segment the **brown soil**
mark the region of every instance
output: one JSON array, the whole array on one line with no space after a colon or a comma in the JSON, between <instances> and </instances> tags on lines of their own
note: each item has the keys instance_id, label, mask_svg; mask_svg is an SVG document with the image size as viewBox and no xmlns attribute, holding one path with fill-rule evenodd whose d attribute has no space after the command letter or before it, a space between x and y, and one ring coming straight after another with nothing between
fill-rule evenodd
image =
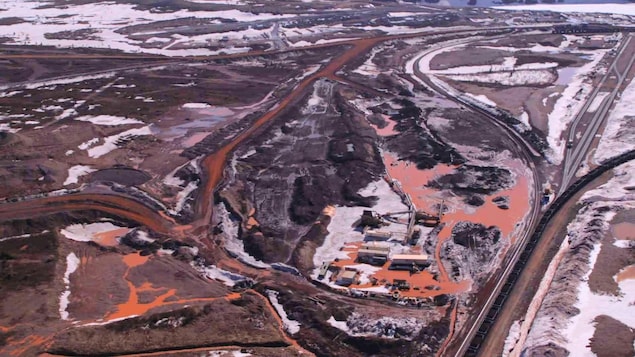
<instances>
[{"instance_id":1,"label":"brown soil","mask_svg":"<svg viewBox=\"0 0 635 357\"><path fill-rule=\"evenodd\" d=\"M181 309L167 313L154 314L112 323L108 325L80 327L60 332L55 337L55 341L48 351L54 354L120 354L158 351L169 349L222 346L287 346L278 329L277 324L261 300L251 293L245 293L239 300L229 301L222 299L205 304ZM179 333L165 333L175 329L169 323L178 325ZM120 338L122 333L126 335L125 340ZM258 332L254 334L254 327Z\"/></svg>"},{"instance_id":2,"label":"brown soil","mask_svg":"<svg viewBox=\"0 0 635 357\"><path fill-rule=\"evenodd\" d=\"M593 320L596 322L595 331L590 344L591 350L599 357L630 357L635 355L635 350L634 346L635 338L635 330L617 320L605 315L600 315Z\"/></svg>"},{"instance_id":3,"label":"brown soil","mask_svg":"<svg viewBox=\"0 0 635 357\"><path fill-rule=\"evenodd\" d=\"M430 62L430 68L433 70L441 70L459 66L469 66L484 65L503 64L503 58L507 56L513 56L513 53L505 51L471 47L466 47L459 50L444 52L434 57Z\"/></svg>"},{"instance_id":4,"label":"brown soil","mask_svg":"<svg viewBox=\"0 0 635 357\"><path fill-rule=\"evenodd\" d=\"M589 277L588 283L591 291L600 294L608 294L617 295L620 293L618 285L613 277L617 274L624 268L635 263L635 256L627 249L616 247L613 243L616 239L609 230L601 240L601 248L595 265L592 272Z\"/></svg>"}]
</instances>

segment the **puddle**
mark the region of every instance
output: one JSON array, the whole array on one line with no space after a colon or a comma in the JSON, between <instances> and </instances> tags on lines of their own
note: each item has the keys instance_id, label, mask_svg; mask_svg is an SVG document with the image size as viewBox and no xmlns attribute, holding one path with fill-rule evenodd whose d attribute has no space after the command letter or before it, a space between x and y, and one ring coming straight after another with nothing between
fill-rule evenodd
<instances>
[{"instance_id":1,"label":"puddle","mask_svg":"<svg viewBox=\"0 0 635 357\"><path fill-rule=\"evenodd\" d=\"M529 210L529 183L523 172L523 166L517 162L509 160L502 164L515 172L516 182L512 188L484 197L485 203L479 207L472 207L463 202L463 198L455 196L449 192L425 187L428 182L436 177L451 173L456 167L440 164L429 170L419 170L414 164L397 160L393 154L385 152L383 156L388 175L399 182L403 191L411 196L412 201L418 210L423 210L431 214L437 214L439 205L442 201L447 211L443 216L442 221L445 225L438 235L439 241L436 248L435 257L439 271L438 283L431 280L431 275L422 273L413 279L406 271L405 276L396 277L400 272L389 271L390 278L407 278L413 285L422 284L426 285L437 284L441 289L434 294L463 292L470 288L470 281L452 282L445 269L440 257L443 244L450 236L454 225L460 221L469 221L487 226L496 226L501 230L502 238L509 239L513 244L517 238L512 234L518 224ZM509 209L503 210L493 203L492 199L498 196L509 196Z\"/></svg>"},{"instance_id":2,"label":"puddle","mask_svg":"<svg viewBox=\"0 0 635 357\"><path fill-rule=\"evenodd\" d=\"M635 279L635 265L630 265L621 270L615 277L615 278L618 283L624 281L624 280Z\"/></svg>"},{"instance_id":3,"label":"puddle","mask_svg":"<svg viewBox=\"0 0 635 357\"><path fill-rule=\"evenodd\" d=\"M128 233L132 229L128 228L120 228L112 230L96 233L94 241L99 244L103 246L114 246L118 245L117 239L123 236Z\"/></svg>"},{"instance_id":4,"label":"puddle","mask_svg":"<svg viewBox=\"0 0 635 357\"><path fill-rule=\"evenodd\" d=\"M624 222L612 225L612 230L614 235L617 240L635 240L635 224L628 222Z\"/></svg>"},{"instance_id":5,"label":"puddle","mask_svg":"<svg viewBox=\"0 0 635 357\"><path fill-rule=\"evenodd\" d=\"M207 136L212 133L208 131L203 131L205 132L198 132L194 134L185 140L184 140L182 144L184 148L189 148L195 145L201 141Z\"/></svg>"},{"instance_id":6,"label":"puddle","mask_svg":"<svg viewBox=\"0 0 635 357\"><path fill-rule=\"evenodd\" d=\"M555 82L556 85L567 85L570 83L577 72L578 68L574 67L564 67L566 68L561 68L557 70L557 79Z\"/></svg>"},{"instance_id":7,"label":"puddle","mask_svg":"<svg viewBox=\"0 0 635 357\"><path fill-rule=\"evenodd\" d=\"M399 132L395 130L395 127L397 123L396 121L389 119L391 118L387 115L383 115L383 117L387 124L384 128L380 128L376 126L375 127L376 133L380 136L389 136L399 134Z\"/></svg>"}]
</instances>

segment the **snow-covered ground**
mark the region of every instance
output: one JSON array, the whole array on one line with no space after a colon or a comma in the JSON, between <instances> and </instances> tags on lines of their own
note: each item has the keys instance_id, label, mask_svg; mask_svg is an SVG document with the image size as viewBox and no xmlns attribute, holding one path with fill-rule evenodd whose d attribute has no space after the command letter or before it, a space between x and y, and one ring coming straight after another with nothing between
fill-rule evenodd
<instances>
[{"instance_id":1,"label":"snow-covered ground","mask_svg":"<svg viewBox=\"0 0 635 357\"><path fill-rule=\"evenodd\" d=\"M600 106L605 99L609 94L608 92L600 92L602 93L598 93L588 108L587 111L592 113L598 110Z\"/></svg>"},{"instance_id":2,"label":"snow-covered ground","mask_svg":"<svg viewBox=\"0 0 635 357\"><path fill-rule=\"evenodd\" d=\"M621 94L621 98L609 114L605 128L594 155L594 162L599 163L627 151L635 149L635 82L631 82Z\"/></svg>"},{"instance_id":3,"label":"snow-covered ground","mask_svg":"<svg viewBox=\"0 0 635 357\"><path fill-rule=\"evenodd\" d=\"M103 138L103 142L101 145L95 146L101 139L97 138L94 138L78 146L79 149L83 150L87 150L88 155L92 158L99 158L118 148L118 144L120 140L131 139L137 136L144 136L153 135L149 125L143 127L131 129L108 137Z\"/></svg>"},{"instance_id":4,"label":"snow-covered ground","mask_svg":"<svg viewBox=\"0 0 635 357\"><path fill-rule=\"evenodd\" d=\"M232 255L236 257L241 261L257 268L268 268L269 265L257 259L245 252L244 244L243 241L238 238L238 223L233 221L232 220L224 204L220 204L215 207L215 214L217 214L221 221L225 238L223 247Z\"/></svg>"},{"instance_id":5,"label":"snow-covered ground","mask_svg":"<svg viewBox=\"0 0 635 357\"><path fill-rule=\"evenodd\" d=\"M603 3L583 3L580 1L566 1L569 3L563 4L544 4L522 5L494 6L495 9L512 10L550 11L568 13L595 13L618 14L635 16L635 7L631 4L616 0L609 4ZM492 0L484 2L490 4L485 6L498 5ZM479 5L480 5L483 0L479 0Z\"/></svg>"},{"instance_id":6,"label":"snow-covered ground","mask_svg":"<svg viewBox=\"0 0 635 357\"><path fill-rule=\"evenodd\" d=\"M547 140L553 151L551 159L554 164L560 163L563 159L565 144L565 139L563 139L563 134L575 117L581 110L593 89L589 74L594 71L599 72L599 63L609 50L595 50L588 52L584 52L589 57L590 61L582 66L575 69L575 73L555 103L553 109L548 116L548 133Z\"/></svg>"},{"instance_id":7,"label":"snow-covered ground","mask_svg":"<svg viewBox=\"0 0 635 357\"><path fill-rule=\"evenodd\" d=\"M124 117L115 116L107 115L100 115L96 116L82 116L75 118L75 120L93 123L93 124L97 125L110 126L124 125L133 124L144 124L143 122L136 119Z\"/></svg>"},{"instance_id":8,"label":"snow-covered ground","mask_svg":"<svg viewBox=\"0 0 635 357\"><path fill-rule=\"evenodd\" d=\"M206 103L184 103L182 107L186 109L204 109L213 107L210 104Z\"/></svg>"},{"instance_id":9,"label":"snow-covered ground","mask_svg":"<svg viewBox=\"0 0 635 357\"><path fill-rule=\"evenodd\" d=\"M100 239L100 236L114 231L119 232L119 235L124 236L131 228L116 225L110 222L95 222L97 223L83 224L73 224L61 229L60 233L65 237L72 240L82 242L94 241L99 243Z\"/></svg>"},{"instance_id":10,"label":"snow-covered ground","mask_svg":"<svg viewBox=\"0 0 635 357\"><path fill-rule=\"evenodd\" d=\"M132 25L147 24L158 21L191 18L206 19L207 22L220 24L222 20L233 20L241 22L268 20L285 19L295 15L278 15L261 12L257 14L234 9L217 11L200 11L180 10L172 12L163 12L143 10L132 4L123 4L112 2L100 2L77 5L66 5L62 7L50 6L51 2L43 0L34 1L2 0L0 6L8 16L24 19L26 22L0 26L0 36L13 39L17 44L28 45L48 45L67 48L78 47L105 48L121 50L127 52L141 52L165 55L210 55L225 52L244 52L250 48L229 47L218 50L211 50L206 47L213 43L218 44L223 37L230 36L239 38L260 36L269 31L249 29L240 31L189 36L174 34L168 38L152 36L153 32L140 32L135 35L149 35L147 40L132 39L126 36L126 31L118 31ZM85 32L81 38L51 36L46 34L79 31Z\"/></svg>"},{"instance_id":11,"label":"snow-covered ground","mask_svg":"<svg viewBox=\"0 0 635 357\"><path fill-rule=\"evenodd\" d=\"M341 247L347 244L364 240L364 234L360 231L355 229L355 224L360 218L364 210L368 210L368 207L354 206L356 207L348 207L336 206L330 223L328 227L329 234L326 237L322 246L318 247L314 256L313 261L316 268L312 275L316 278L319 273L319 268L323 262L330 262L337 258L344 259L348 258L348 253L339 250ZM395 212L408 210L408 207L402 202L400 197L394 192L384 180L380 180L371 183L365 188L359 191L359 195L366 196L373 195L378 197L379 199L375 207L381 207L382 212Z\"/></svg>"},{"instance_id":12,"label":"snow-covered ground","mask_svg":"<svg viewBox=\"0 0 635 357\"><path fill-rule=\"evenodd\" d=\"M78 183L78 181L79 177L90 173L96 171L96 170L91 168L90 166L82 165L77 165L70 167L68 170L68 176L66 180L65 180L63 184L64 186Z\"/></svg>"},{"instance_id":13,"label":"snow-covered ground","mask_svg":"<svg viewBox=\"0 0 635 357\"><path fill-rule=\"evenodd\" d=\"M191 265L194 269L198 271L204 276L209 279L219 281L230 287L232 287L238 283L249 279L239 274L233 273L223 269L219 268L214 265L204 265L196 261L192 261Z\"/></svg>"},{"instance_id":14,"label":"snow-covered ground","mask_svg":"<svg viewBox=\"0 0 635 357\"><path fill-rule=\"evenodd\" d=\"M65 285L65 291L61 294L60 298L59 307L60 316L62 320L69 320L69 314L66 310L69 304L69 298L71 293L70 288L70 275L76 271L80 264L79 258L72 252L67 255L66 262L66 269L64 274L63 281Z\"/></svg>"},{"instance_id":15,"label":"snow-covered ground","mask_svg":"<svg viewBox=\"0 0 635 357\"><path fill-rule=\"evenodd\" d=\"M267 295L272 305L275 309L282 321L284 327L286 331L290 334L294 334L299 332L301 324L297 321L289 319L287 314L283 307L278 300L278 292L273 290L266 290Z\"/></svg>"}]
</instances>

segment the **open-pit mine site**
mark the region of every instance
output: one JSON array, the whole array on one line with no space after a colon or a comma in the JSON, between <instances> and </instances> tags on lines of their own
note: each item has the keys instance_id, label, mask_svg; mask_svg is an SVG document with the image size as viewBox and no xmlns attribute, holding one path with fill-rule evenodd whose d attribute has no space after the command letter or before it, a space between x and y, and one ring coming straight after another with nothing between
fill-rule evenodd
<instances>
[{"instance_id":1,"label":"open-pit mine site","mask_svg":"<svg viewBox=\"0 0 635 357\"><path fill-rule=\"evenodd\" d=\"M635 55L635 5L547 5L498 8L495 1L425 1L87 0L0 0L0 356L635 356Z\"/></svg>"}]
</instances>

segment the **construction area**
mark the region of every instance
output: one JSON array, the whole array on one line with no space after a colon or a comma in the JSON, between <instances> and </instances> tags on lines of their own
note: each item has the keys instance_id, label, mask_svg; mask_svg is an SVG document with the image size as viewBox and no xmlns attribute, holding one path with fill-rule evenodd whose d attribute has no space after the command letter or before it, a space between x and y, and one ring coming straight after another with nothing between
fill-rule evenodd
<instances>
[{"instance_id":1,"label":"construction area","mask_svg":"<svg viewBox=\"0 0 635 357\"><path fill-rule=\"evenodd\" d=\"M429 256L424 247L426 238L439 225L443 217L444 204L442 200L435 215L417 209L408 195L403 192L398 181L386 178L386 181L394 192L398 194L409 209L400 211L381 213L370 210L364 210L355 227L351 227L351 233L362 234L364 240L345 244L338 249L347 257L323 262L317 274L317 280L325 283L337 291L346 292L358 297L383 296L391 298L402 304L420 305L430 301L432 297L439 295L438 269L434 256Z\"/></svg>"}]
</instances>

